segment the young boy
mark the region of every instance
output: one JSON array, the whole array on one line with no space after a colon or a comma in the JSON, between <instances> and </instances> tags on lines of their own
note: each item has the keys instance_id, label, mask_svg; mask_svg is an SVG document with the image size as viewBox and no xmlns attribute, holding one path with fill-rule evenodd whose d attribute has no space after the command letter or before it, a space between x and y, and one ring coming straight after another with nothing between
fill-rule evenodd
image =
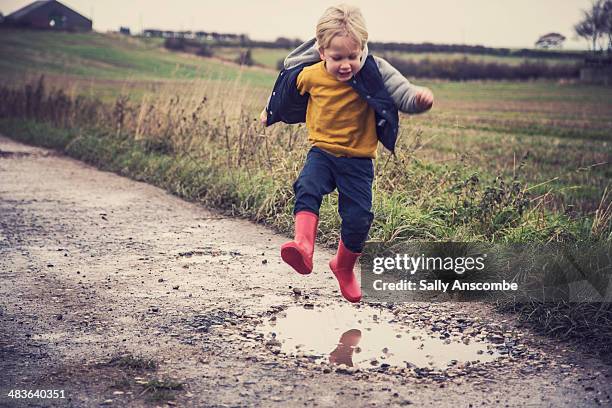
<instances>
[{"instance_id":1,"label":"young boy","mask_svg":"<svg viewBox=\"0 0 612 408\"><path fill-rule=\"evenodd\" d=\"M277 122L294 123L306 122L309 135L308 139L312 146L300 175L293 186L295 194L295 239L281 246L281 258L301 274L311 273L319 210L323 196L338 188L339 213L342 219L341 236L336 256L328 263L338 281L342 295L352 303L361 300L361 290L353 271L354 266L362 251L373 219L372 204L373 161L379 141L393 153L399 126L398 109L407 113L419 113L429 110L433 103L433 94L427 89L411 85L399 72L383 59L368 55L367 41L368 35L363 17L356 7L342 5L328 8L318 22L316 29L316 38L301 45L286 58L267 105L261 116L262 124L269 126Z\"/></svg>"}]
</instances>

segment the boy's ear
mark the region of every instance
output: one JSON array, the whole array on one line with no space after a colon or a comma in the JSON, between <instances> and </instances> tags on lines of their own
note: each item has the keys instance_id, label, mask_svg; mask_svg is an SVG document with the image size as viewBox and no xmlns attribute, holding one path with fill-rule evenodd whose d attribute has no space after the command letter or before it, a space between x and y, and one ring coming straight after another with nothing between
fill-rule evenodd
<instances>
[{"instance_id":1,"label":"boy's ear","mask_svg":"<svg viewBox=\"0 0 612 408\"><path fill-rule=\"evenodd\" d=\"M318 49L319 55L321 60L325 60L324 48L320 47Z\"/></svg>"}]
</instances>

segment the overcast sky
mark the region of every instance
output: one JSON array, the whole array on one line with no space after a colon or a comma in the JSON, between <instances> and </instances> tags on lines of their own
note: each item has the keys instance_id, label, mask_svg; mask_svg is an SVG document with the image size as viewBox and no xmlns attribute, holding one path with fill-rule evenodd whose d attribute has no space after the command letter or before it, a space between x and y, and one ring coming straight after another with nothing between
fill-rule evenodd
<instances>
[{"instance_id":1,"label":"overcast sky","mask_svg":"<svg viewBox=\"0 0 612 408\"><path fill-rule=\"evenodd\" d=\"M591 0L354 0L345 2L360 7L366 19L371 41L424 42L482 45L497 47L532 47L539 36L548 32L559 32L568 38L565 49L586 48L586 41L574 38L573 25L581 19L581 10L589 8ZM292 1L280 0L172 0L61 0L65 4L93 20L94 29L100 31L117 30L119 26L129 26L134 33L144 28L156 28L168 30L196 30L247 34L253 39L272 40L280 36L305 39L313 37L316 22L326 7L343 1L311 0ZM28 0L0 0L0 12L6 15L30 3Z\"/></svg>"}]
</instances>

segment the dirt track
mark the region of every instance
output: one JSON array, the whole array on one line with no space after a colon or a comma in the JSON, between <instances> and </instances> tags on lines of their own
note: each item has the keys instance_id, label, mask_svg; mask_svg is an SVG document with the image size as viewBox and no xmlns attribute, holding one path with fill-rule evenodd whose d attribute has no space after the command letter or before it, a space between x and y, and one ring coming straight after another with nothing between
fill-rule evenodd
<instances>
[{"instance_id":1,"label":"dirt track","mask_svg":"<svg viewBox=\"0 0 612 408\"><path fill-rule=\"evenodd\" d=\"M334 254L318 247L314 275L302 278L281 264L278 249L286 238L246 221L227 218L172 196L154 187L104 172L46 150L25 146L0 136L0 388L0 406L169 406L265 406L464 406L611 406L610 369L579 353L518 328L511 317L495 315L486 304L405 305L391 310L405 319L418 319L423 310L435 319L455 319L459 316L499 325L515 334L528 353L477 368L467 367L460 375L442 378L393 370L366 368L357 370L318 364L306 356L286 356L257 333L257 326L288 307L309 303L319 309L344 304L325 263ZM11 389L64 389L66 399L11 399L6 396ZM152 379L182 383L182 388L162 393L154 391ZM140 363L152 359L158 368L142 367ZM119 357L136 356L137 362L127 363ZM301 295L295 296L293 287L300 287ZM376 310L364 304L361 311Z\"/></svg>"}]
</instances>

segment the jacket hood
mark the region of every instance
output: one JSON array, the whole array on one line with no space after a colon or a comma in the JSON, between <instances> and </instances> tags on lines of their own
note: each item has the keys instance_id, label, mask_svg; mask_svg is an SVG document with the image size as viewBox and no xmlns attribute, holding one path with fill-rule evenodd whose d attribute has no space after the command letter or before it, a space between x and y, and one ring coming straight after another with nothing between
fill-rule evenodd
<instances>
[{"instance_id":1,"label":"jacket hood","mask_svg":"<svg viewBox=\"0 0 612 408\"><path fill-rule=\"evenodd\" d=\"M290 53L284 60L284 69L289 69L304 63L315 63L321 61L318 50L316 46L316 38L312 38L302 44ZM360 68L363 68L368 54L368 48L367 43L364 46L361 58L361 64Z\"/></svg>"}]
</instances>

